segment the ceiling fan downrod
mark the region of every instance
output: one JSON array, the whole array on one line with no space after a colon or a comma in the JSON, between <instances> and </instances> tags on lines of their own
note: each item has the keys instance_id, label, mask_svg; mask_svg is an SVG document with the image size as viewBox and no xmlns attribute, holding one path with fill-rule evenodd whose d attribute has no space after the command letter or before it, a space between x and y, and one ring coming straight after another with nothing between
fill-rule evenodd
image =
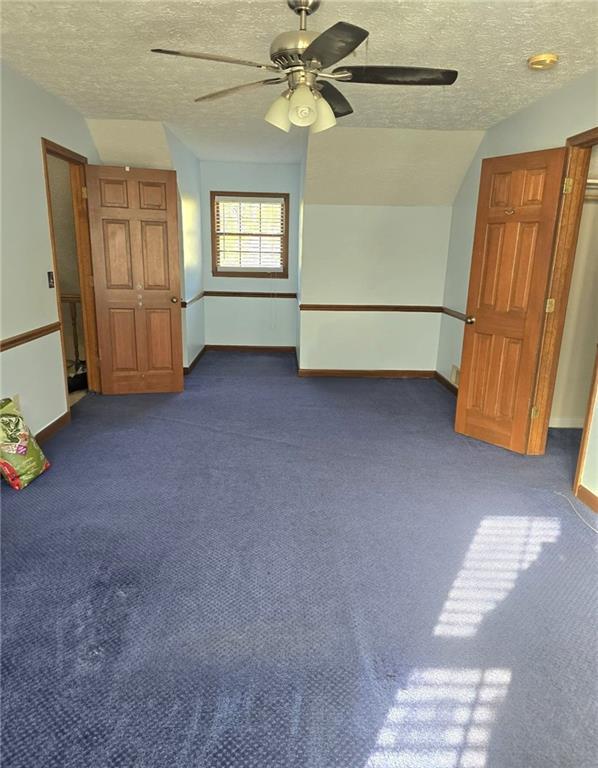
<instances>
[{"instance_id":1,"label":"ceiling fan downrod","mask_svg":"<svg viewBox=\"0 0 598 768\"><path fill-rule=\"evenodd\" d=\"M288 7L300 16L300 31L305 31L306 29L307 16L317 11L320 6L321 0L287 0Z\"/></svg>"}]
</instances>

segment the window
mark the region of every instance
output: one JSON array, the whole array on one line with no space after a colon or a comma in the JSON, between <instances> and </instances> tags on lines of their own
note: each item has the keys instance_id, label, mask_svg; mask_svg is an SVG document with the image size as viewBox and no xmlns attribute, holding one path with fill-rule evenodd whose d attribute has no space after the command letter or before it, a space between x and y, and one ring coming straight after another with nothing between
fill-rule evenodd
<instances>
[{"instance_id":1,"label":"window","mask_svg":"<svg viewBox=\"0 0 598 768\"><path fill-rule=\"evenodd\" d=\"M211 192L212 244L212 273L217 276L244 277L288 278L288 212L289 194Z\"/></svg>"}]
</instances>

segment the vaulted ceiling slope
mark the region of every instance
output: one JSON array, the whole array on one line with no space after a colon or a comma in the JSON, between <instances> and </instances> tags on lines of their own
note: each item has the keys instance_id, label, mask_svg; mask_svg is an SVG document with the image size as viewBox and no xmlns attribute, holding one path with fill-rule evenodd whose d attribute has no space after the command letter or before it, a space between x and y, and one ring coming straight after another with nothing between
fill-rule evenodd
<instances>
[{"instance_id":1,"label":"vaulted ceiling slope","mask_svg":"<svg viewBox=\"0 0 598 768\"><path fill-rule=\"evenodd\" d=\"M170 0L155 2L88 0L31 2L8 0L2 7L2 56L14 67L91 118L135 119L167 122L203 158L260 161L298 161L304 152L306 133L295 128L289 136L264 123L261 117L278 90L276 86L200 104L192 103L197 95L257 79L256 72L244 67L150 54L150 47L193 49L267 62L270 42L278 32L296 28L297 20L283 0ZM341 86L352 102L356 113L342 119L344 127L456 130L484 129L597 65L596 38L598 3L581 0L460 0L323 0L321 9L309 21L310 29L321 30L342 19L369 29L370 39L347 61L351 63L399 64L457 68L460 74L455 86L409 88L348 84ZM553 71L533 73L525 66L526 55L547 49L560 53L561 62Z\"/></svg>"},{"instance_id":2,"label":"vaulted ceiling slope","mask_svg":"<svg viewBox=\"0 0 598 768\"><path fill-rule=\"evenodd\" d=\"M168 169L172 167L172 159L164 125L157 121L87 119L87 124L103 165L127 165Z\"/></svg>"},{"instance_id":3,"label":"vaulted ceiling slope","mask_svg":"<svg viewBox=\"0 0 598 768\"><path fill-rule=\"evenodd\" d=\"M306 166L304 200L306 204L363 205L452 205L463 178L484 135L484 131L441 131L408 129L356 128L351 130L329 131L310 137Z\"/></svg>"}]
</instances>

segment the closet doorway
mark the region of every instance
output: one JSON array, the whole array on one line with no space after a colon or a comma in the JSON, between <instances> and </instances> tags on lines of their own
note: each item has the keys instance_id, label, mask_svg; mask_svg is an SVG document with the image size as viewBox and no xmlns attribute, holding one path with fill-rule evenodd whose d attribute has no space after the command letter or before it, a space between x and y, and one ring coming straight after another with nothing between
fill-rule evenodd
<instances>
[{"instance_id":1,"label":"closet doorway","mask_svg":"<svg viewBox=\"0 0 598 768\"><path fill-rule=\"evenodd\" d=\"M598 232L598 147L593 147L590 159L590 168L584 194L570 287L552 404L550 426L554 427L582 429L586 415L586 407L592 384L592 377L598 341Z\"/></svg>"},{"instance_id":2,"label":"closet doorway","mask_svg":"<svg viewBox=\"0 0 598 768\"><path fill-rule=\"evenodd\" d=\"M53 261L53 271L47 278L54 283L61 327L61 333L67 400L69 409L89 391L100 391L96 321L87 203L86 172L87 159L46 139L42 139L42 147Z\"/></svg>"}]
</instances>

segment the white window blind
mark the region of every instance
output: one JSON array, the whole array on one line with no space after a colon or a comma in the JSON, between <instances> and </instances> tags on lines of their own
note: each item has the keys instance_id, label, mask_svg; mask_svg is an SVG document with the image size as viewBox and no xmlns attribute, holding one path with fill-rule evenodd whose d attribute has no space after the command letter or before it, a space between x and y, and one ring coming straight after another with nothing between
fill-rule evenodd
<instances>
[{"instance_id":1,"label":"white window blind","mask_svg":"<svg viewBox=\"0 0 598 768\"><path fill-rule=\"evenodd\" d=\"M237 272L270 273L282 273L286 267L287 239L287 211L286 196L262 196L258 195L236 196L225 194L213 193L212 200L214 265L216 273Z\"/></svg>"}]
</instances>

